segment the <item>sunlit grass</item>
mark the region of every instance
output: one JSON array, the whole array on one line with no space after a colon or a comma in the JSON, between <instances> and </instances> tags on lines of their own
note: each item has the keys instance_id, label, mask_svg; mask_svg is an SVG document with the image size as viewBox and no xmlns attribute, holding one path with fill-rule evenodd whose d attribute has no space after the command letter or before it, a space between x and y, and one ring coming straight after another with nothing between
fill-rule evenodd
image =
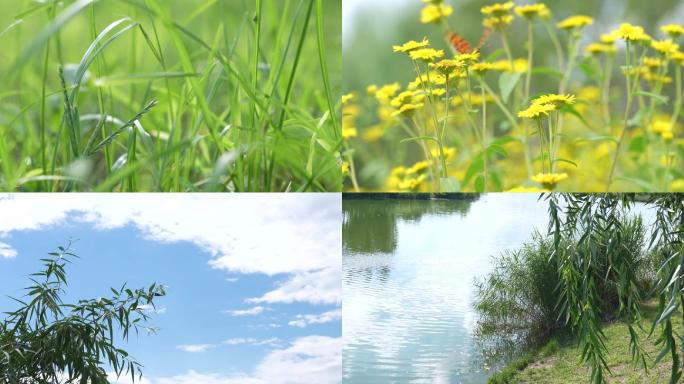
<instances>
[{"instance_id":1,"label":"sunlit grass","mask_svg":"<svg viewBox=\"0 0 684 384\"><path fill-rule=\"evenodd\" d=\"M0 190L13 191L336 191L341 189L340 155L339 88L341 77L341 0L190 0L175 2L159 0L107 0L39 1L20 0L0 4L0 78Z\"/></svg>"}]
</instances>

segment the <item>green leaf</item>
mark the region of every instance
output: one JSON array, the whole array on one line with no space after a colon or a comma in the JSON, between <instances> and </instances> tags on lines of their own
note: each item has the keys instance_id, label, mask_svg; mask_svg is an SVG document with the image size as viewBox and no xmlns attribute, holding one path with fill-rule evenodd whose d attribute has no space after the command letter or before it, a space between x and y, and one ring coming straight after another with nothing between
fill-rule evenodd
<instances>
[{"instance_id":1,"label":"green leaf","mask_svg":"<svg viewBox=\"0 0 684 384\"><path fill-rule=\"evenodd\" d=\"M509 154L506 150L506 149L499 145L495 144L490 144L488 148L487 149L487 153L490 154L496 154L500 155L504 157L508 157L510 155Z\"/></svg>"},{"instance_id":2,"label":"green leaf","mask_svg":"<svg viewBox=\"0 0 684 384\"><path fill-rule=\"evenodd\" d=\"M553 161L555 163L556 163L560 162L570 164L577 168L578 167L577 163L574 162L570 160L561 158L558 158Z\"/></svg>"},{"instance_id":3,"label":"green leaf","mask_svg":"<svg viewBox=\"0 0 684 384\"><path fill-rule=\"evenodd\" d=\"M560 110L565 113L569 113L575 116L588 128L593 131L595 131L594 127L571 105L566 105Z\"/></svg>"},{"instance_id":4,"label":"green leaf","mask_svg":"<svg viewBox=\"0 0 684 384\"><path fill-rule=\"evenodd\" d=\"M631 152L644 152L646 148L647 142L646 138L644 136L640 135L635 137L631 140L627 149Z\"/></svg>"},{"instance_id":5,"label":"green leaf","mask_svg":"<svg viewBox=\"0 0 684 384\"><path fill-rule=\"evenodd\" d=\"M532 74L537 75L547 75L556 77L561 78L564 76L564 73L555 68L547 67L534 67L536 68L532 69Z\"/></svg>"},{"instance_id":6,"label":"green leaf","mask_svg":"<svg viewBox=\"0 0 684 384\"><path fill-rule=\"evenodd\" d=\"M485 182L484 175L480 174L481 175L478 175L475 181L475 188L476 192L481 193L485 192Z\"/></svg>"},{"instance_id":7,"label":"green leaf","mask_svg":"<svg viewBox=\"0 0 684 384\"><path fill-rule=\"evenodd\" d=\"M635 92L635 95L641 95L645 96L650 97L663 104L668 104L669 100L669 97L649 92L643 91L639 91Z\"/></svg>"},{"instance_id":8,"label":"green leaf","mask_svg":"<svg viewBox=\"0 0 684 384\"><path fill-rule=\"evenodd\" d=\"M483 171L484 165L482 154L478 154L472 161L470 165L466 171L463 181L463 183L467 185L472 177L479 173Z\"/></svg>"},{"instance_id":9,"label":"green leaf","mask_svg":"<svg viewBox=\"0 0 684 384\"><path fill-rule=\"evenodd\" d=\"M449 177L445 178L440 178L440 186L441 192L446 192L450 193L459 192L460 190L460 184L458 180L456 178L452 177Z\"/></svg>"},{"instance_id":10,"label":"green leaf","mask_svg":"<svg viewBox=\"0 0 684 384\"><path fill-rule=\"evenodd\" d=\"M624 177L617 177L614 179L629 182L638 186L642 188L647 191L654 191L655 189L653 185L649 182L648 181L636 178Z\"/></svg>"},{"instance_id":11,"label":"green leaf","mask_svg":"<svg viewBox=\"0 0 684 384\"><path fill-rule=\"evenodd\" d=\"M417 141L431 141L438 142L438 141L435 137L429 136L419 136L421 137L416 137L404 139L400 141L401 144L405 143Z\"/></svg>"},{"instance_id":12,"label":"green leaf","mask_svg":"<svg viewBox=\"0 0 684 384\"><path fill-rule=\"evenodd\" d=\"M509 97L522 77L522 73L502 73L499 78L499 86L502 98L504 103L508 102Z\"/></svg>"}]
</instances>

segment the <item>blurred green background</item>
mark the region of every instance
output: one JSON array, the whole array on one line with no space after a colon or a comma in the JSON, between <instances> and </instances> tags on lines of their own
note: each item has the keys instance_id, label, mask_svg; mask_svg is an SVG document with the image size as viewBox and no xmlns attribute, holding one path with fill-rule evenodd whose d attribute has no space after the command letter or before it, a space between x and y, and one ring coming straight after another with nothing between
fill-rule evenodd
<instances>
[{"instance_id":1,"label":"blurred green background","mask_svg":"<svg viewBox=\"0 0 684 384\"><path fill-rule=\"evenodd\" d=\"M428 37L434 45L440 48L447 48L439 26L420 23L420 10L424 4L419 0L344 0L343 73L345 92L364 91L368 84L383 84L398 81L403 84L416 77L410 62L392 53L392 45ZM577 14L584 14L595 18L595 23L584 31L585 44L597 39L623 22L628 22L644 26L649 34L660 36L657 29L660 24L676 22L681 24L684 19L684 0L548 0L543 2L549 6L556 21ZM455 9L449 20L451 26L473 43L478 41L482 32L480 7L500 1L482 0L444 0ZM552 45L544 29L539 25L535 47L535 65L557 66ZM525 57L526 23L516 19L510 30L512 48L516 57ZM501 47L495 34L483 50L485 56ZM530 4L535 2L517 0L516 5Z\"/></svg>"}]
</instances>

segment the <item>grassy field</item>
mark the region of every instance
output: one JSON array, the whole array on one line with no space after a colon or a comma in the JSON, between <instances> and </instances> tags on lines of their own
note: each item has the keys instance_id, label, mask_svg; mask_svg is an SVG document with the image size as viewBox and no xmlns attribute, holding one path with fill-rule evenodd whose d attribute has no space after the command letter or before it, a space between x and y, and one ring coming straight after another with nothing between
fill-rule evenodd
<instances>
[{"instance_id":1,"label":"grassy field","mask_svg":"<svg viewBox=\"0 0 684 384\"><path fill-rule=\"evenodd\" d=\"M45 0L2 1L0 12L0 191L340 191L341 185L339 102L341 75L341 0Z\"/></svg>"},{"instance_id":2,"label":"grassy field","mask_svg":"<svg viewBox=\"0 0 684 384\"><path fill-rule=\"evenodd\" d=\"M649 354L650 362L648 374L632 364L629 346L629 333L626 325L620 322L615 322L603 328L607 339L606 345L609 352L607 361L613 375L606 380L610 383L665 383L669 382L672 363L666 356L659 364L653 366L652 362L658 354L660 348L655 343L655 337L647 339L648 334L656 313L656 304L648 304L647 309L647 320L643 323L644 331L640 332L641 339ZM511 383L560 384L575 382L582 377L588 381L591 372L586 365L580 362L580 351L573 345L566 345L545 357L539 357L535 359L523 370L512 378ZM681 329L681 317L673 317L673 325L675 329Z\"/></svg>"}]
</instances>

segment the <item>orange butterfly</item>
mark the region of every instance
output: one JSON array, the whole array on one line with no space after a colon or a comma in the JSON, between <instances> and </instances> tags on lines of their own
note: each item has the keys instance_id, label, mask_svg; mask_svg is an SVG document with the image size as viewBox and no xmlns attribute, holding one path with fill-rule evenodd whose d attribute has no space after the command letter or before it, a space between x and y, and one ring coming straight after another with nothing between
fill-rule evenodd
<instances>
[{"instance_id":1,"label":"orange butterfly","mask_svg":"<svg viewBox=\"0 0 684 384\"><path fill-rule=\"evenodd\" d=\"M446 37L448 41L456 51L462 54L472 53L473 51L480 50L491 36L492 30L487 28L483 32L483 34L477 46L473 49L472 45L462 36L456 33L452 32L447 32Z\"/></svg>"}]
</instances>

